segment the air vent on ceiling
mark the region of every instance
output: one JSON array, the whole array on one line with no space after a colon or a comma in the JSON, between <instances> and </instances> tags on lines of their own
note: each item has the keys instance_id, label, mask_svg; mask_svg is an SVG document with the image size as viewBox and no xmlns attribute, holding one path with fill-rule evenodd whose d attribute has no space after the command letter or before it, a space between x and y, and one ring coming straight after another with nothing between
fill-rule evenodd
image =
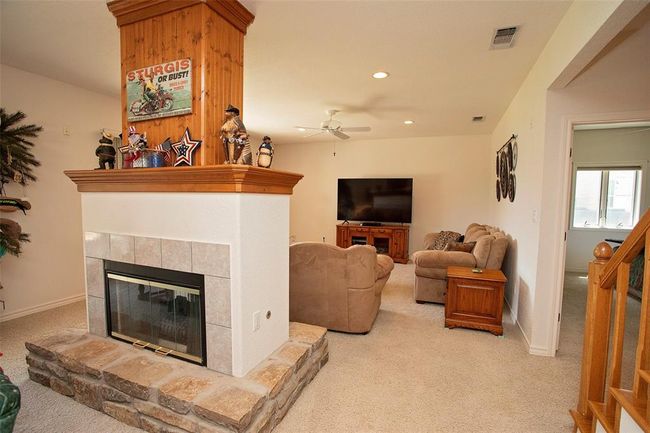
<instances>
[{"instance_id":1,"label":"air vent on ceiling","mask_svg":"<svg viewBox=\"0 0 650 433\"><path fill-rule=\"evenodd\" d=\"M491 44L491 48L494 49L510 48L513 44L515 35L519 28L515 26L514 27L502 28L495 30Z\"/></svg>"},{"instance_id":2,"label":"air vent on ceiling","mask_svg":"<svg viewBox=\"0 0 650 433\"><path fill-rule=\"evenodd\" d=\"M483 121L485 117L483 116L473 116L472 121L475 122L479 122Z\"/></svg>"}]
</instances>

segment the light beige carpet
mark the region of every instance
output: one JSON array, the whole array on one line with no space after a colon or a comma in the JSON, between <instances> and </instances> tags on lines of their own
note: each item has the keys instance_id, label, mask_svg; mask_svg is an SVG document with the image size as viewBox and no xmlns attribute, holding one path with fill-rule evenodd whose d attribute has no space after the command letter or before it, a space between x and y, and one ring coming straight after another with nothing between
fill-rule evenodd
<instances>
[{"instance_id":1,"label":"light beige carpet","mask_svg":"<svg viewBox=\"0 0 650 433\"><path fill-rule=\"evenodd\" d=\"M307 388L275 432L354 433L374 432L389 433L431 433L508 432L558 433L572 431L568 409L574 406L577 395L585 295L584 284L579 280L565 291L562 347L557 358L545 358L528 355L523 339L516 325L505 323L505 338L498 338L488 333L461 329L447 330L443 327L444 307L432 304L418 305L412 299L414 265L397 265L384 291L382 307L373 330L367 335L352 335L329 332L330 361ZM6 355L0 362L22 389L23 405L15 431L34 433L140 432L28 380L25 367L23 342L57 328L85 326L85 312L82 302L73 305L0 324L0 348Z\"/></svg>"}]
</instances>

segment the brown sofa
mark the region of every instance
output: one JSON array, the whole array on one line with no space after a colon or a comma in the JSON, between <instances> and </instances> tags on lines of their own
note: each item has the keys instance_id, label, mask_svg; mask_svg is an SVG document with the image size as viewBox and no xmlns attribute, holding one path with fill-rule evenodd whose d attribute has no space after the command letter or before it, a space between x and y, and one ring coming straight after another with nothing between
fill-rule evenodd
<instances>
[{"instance_id":1,"label":"brown sofa","mask_svg":"<svg viewBox=\"0 0 650 433\"><path fill-rule=\"evenodd\" d=\"M426 302L445 303L445 299L447 284L447 266L456 266L475 267L487 269L500 269L508 246L508 239L502 231L490 226L475 223L469 225L465 233L464 242L477 242L471 253L456 251L430 250L426 249L415 253L413 257L415 265L415 280L414 297L417 302ZM432 244L438 233L430 233L425 236L425 248Z\"/></svg>"},{"instance_id":2,"label":"brown sofa","mask_svg":"<svg viewBox=\"0 0 650 433\"><path fill-rule=\"evenodd\" d=\"M353 246L345 249L323 243L298 243L290 246L290 320L305 323L317 325L333 330L354 333L366 333L371 329L380 307L382 290L394 266L392 259L384 255L378 255L372 246Z\"/></svg>"}]
</instances>

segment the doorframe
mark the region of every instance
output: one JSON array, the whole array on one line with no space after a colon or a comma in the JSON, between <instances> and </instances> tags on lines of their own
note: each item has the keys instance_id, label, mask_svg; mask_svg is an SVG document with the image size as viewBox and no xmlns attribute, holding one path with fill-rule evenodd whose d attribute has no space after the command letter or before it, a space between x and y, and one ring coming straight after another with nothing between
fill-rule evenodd
<instances>
[{"instance_id":1,"label":"doorframe","mask_svg":"<svg viewBox=\"0 0 650 433\"><path fill-rule=\"evenodd\" d=\"M650 122L650 110L603 113L579 114L562 117L563 129L562 135L564 139L561 145L562 163L563 169L561 182L562 186L560 216L554 232L562 241L557 243L555 248L556 266L557 272L554 285L555 293L553 304L553 316L559 320L551 320L551 335L553 339L551 347L554 355L559 348L561 322L562 302L564 287L564 280L566 253L566 242L565 233L568 237L568 231L571 206L572 160L571 151L573 147L574 127L580 125L593 125L609 123L619 123Z\"/></svg>"}]
</instances>

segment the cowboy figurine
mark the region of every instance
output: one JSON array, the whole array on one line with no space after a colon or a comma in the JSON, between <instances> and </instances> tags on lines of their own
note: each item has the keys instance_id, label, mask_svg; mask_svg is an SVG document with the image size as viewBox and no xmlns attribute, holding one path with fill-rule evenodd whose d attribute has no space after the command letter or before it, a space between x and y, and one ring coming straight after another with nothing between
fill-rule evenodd
<instances>
[{"instance_id":1,"label":"cowboy figurine","mask_svg":"<svg viewBox=\"0 0 650 433\"><path fill-rule=\"evenodd\" d=\"M252 154L248 139L248 135L245 127L239 116L240 112L239 109L229 104L225 111L226 120L221 128L221 137L224 145L225 159L225 164L241 164L252 165Z\"/></svg>"},{"instance_id":2,"label":"cowboy figurine","mask_svg":"<svg viewBox=\"0 0 650 433\"><path fill-rule=\"evenodd\" d=\"M264 136L263 140L258 149L257 157L258 155L257 164L259 167L270 168L272 163L273 156L274 150L273 145L269 136Z\"/></svg>"},{"instance_id":3,"label":"cowboy figurine","mask_svg":"<svg viewBox=\"0 0 650 433\"><path fill-rule=\"evenodd\" d=\"M115 159L116 151L113 145L113 135L107 131L103 131L102 136L99 140L100 145L96 148L95 153L99 160L99 165L98 169L106 169L107 164L109 169L115 169Z\"/></svg>"}]
</instances>

